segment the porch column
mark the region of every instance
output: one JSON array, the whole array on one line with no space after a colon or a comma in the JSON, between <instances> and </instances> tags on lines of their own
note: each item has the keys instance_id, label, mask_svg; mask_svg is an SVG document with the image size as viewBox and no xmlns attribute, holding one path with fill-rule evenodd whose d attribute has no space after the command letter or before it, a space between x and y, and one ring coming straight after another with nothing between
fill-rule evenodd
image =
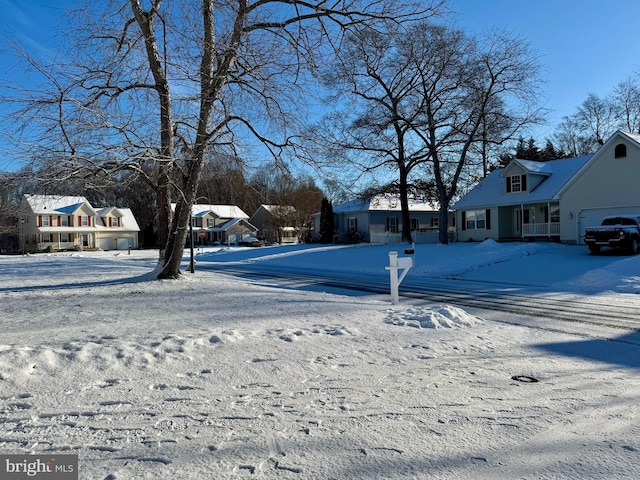
<instances>
[{"instance_id":1,"label":"porch column","mask_svg":"<svg viewBox=\"0 0 640 480\"><path fill-rule=\"evenodd\" d=\"M547 235L549 239L551 236L551 215L550 202L547 202Z\"/></svg>"},{"instance_id":2,"label":"porch column","mask_svg":"<svg viewBox=\"0 0 640 480\"><path fill-rule=\"evenodd\" d=\"M522 203L521 205L521 217L520 215L521 223L521 238L523 238L525 237L524 232L525 228L524 217L524 207Z\"/></svg>"}]
</instances>

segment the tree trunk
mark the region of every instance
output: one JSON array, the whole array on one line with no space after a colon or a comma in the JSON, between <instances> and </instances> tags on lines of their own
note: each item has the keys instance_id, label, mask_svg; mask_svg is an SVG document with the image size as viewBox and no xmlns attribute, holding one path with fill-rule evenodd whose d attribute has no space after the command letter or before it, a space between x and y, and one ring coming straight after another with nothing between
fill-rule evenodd
<instances>
[{"instance_id":1,"label":"tree trunk","mask_svg":"<svg viewBox=\"0 0 640 480\"><path fill-rule=\"evenodd\" d=\"M408 196L407 173L403 165L401 165L399 179L399 190L401 207L402 227L402 234L401 241L411 244L413 241L411 231L411 220L408 201Z\"/></svg>"},{"instance_id":2,"label":"tree trunk","mask_svg":"<svg viewBox=\"0 0 640 480\"><path fill-rule=\"evenodd\" d=\"M438 243L445 245L449 243L448 221L449 211L449 202L446 198L446 195L440 195L440 199L439 218L439 236Z\"/></svg>"}]
</instances>

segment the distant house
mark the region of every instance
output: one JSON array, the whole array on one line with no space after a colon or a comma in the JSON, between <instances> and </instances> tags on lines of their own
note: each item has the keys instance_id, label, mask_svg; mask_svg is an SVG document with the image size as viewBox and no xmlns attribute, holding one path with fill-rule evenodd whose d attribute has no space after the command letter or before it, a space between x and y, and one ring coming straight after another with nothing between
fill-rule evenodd
<instances>
[{"instance_id":1,"label":"distant house","mask_svg":"<svg viewBox=\"0 0 640 480\"><path fill-rule=\"evenodd\" d=\"M457 219L457 237L459 241L492 239L501 240L546 238L572 244L583 243L584 229L589 226L599 225L603 217L612 214L640 212L640 135L617 131L594 155L544 162L515 159L504 168L493 172L459 200L454 206Z\"/></svg>"},{"instance_id":2,"label":"distant house","mask_svg":"<svg viewBox=\"0 0 640 480\"><path fill-rule=\"evenodd\" d=\"M293 244L298 243L299 239L299 232L295 225L295 215L296 211L293 206L279 205L268 205L262 204L248 221L253 225L258 228L258 236L270 243Z\"/></svg>"},{"instance_id":3,"label":"distant house","mask_svg":"<svg viewBox=\"0 0 640 480\"><path fill-rule=\"evenodd\" d=\"M95 208L82 196L32 195L26 194L21 201L19 223L19 242L21 251L35 252L49 250L95 249L110 250L137 248L139 227L130 209L117 207Z\"/></svg>"},{"instance_id":4,"label":"distant house","mask_svg":"<svg viewBox=\"0 0 640 480\"><path fill-rule=\"evenodd\" d=\"M191 220L193 229L194 241L195 245L232 244L237 244L246 237L253 236L257 234L258 229L249 222L249 217L243 210L236 206L232 205L216 205L194 204L192 208ZM172 209L175 209L175 204L172 204Z\"/></svg>"},{"instance_id":5,"label":"distant house","mask_svg":"<svg viewBox=\"0 0 640 480\"><path fill-rule=\"evenodd\" d=\"M402 223L400 200L397 195L378 195L370 199L358 198L333 207L336 235L343 235L349 232L358 232L368 241L372 243L387 243L392 244L401 242ZM412 234L416 243L437 243L439 227L439 213L438 206L426 200L410 198L409 203L410 217ZM313 215L316 233L320 231L320 212ZM453 226L453 215L451 215L451 231Z\"/></svg>"}]
</instances>

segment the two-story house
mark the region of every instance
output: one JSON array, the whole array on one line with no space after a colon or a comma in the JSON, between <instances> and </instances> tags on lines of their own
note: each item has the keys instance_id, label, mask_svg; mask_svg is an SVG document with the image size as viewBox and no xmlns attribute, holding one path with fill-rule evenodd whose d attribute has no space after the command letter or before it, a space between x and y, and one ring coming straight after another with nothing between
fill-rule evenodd
<instances>
[{"instance_id":1,"label":"two-story house","mask_svg":"<svg viewBox=\"0 0 640 480\"><path fill-rule=\"evenodd\" d=\"M113 207L95 209L83 196L34 195L25 194L21 203L19 220L19 242L21 251L27 252L92 249L114 250L118 249L137 248L139 227L130 209Z\"/></svg>"},{"instance_id":2,"label":"two-story house","mask_svg":"<svg viewBox=\"0 0 640 480\"><path fill-rule=\"evenodd\" d=\"M599 225L603 217L611 214L640 213L640 135L618 131L609 138L594 155L542 162L514 159L504 168L492 172L454 205L456 211L457 239L461 241L480 241L490 238L497 240L532 239L541 238L558 240L564 243L582 243L585 229L590 226Z\"/></svg>"},{"instance_id":3,"label":"two-story house","mask_svg":"<svg viewBox=\"0 0 640 480\"><path fill-rule=\"evenodd\" d=\"M296 210L293 206L283 205L268 205L262 204L256 211L249 220L250 223L258 228L258 237L270 243L295 244L299 242L299 233L295 220Z\"/></svg>"},{"instance_id":4,"label":"two-story house","mask_svg":"<svg viewBox=\"0 0 640 480\"><path fill-rule=\"evenodd\" d=\"M192 206L191 225L193 229L194 243L198 245L227 244L237 244L247 237L256 235L258 229L249 222L249 217L243 210L236 206L232 205L218 205L196 204ZM172 209L175 209L175 204L172 204Z\"/></svg>"}]
</instances>

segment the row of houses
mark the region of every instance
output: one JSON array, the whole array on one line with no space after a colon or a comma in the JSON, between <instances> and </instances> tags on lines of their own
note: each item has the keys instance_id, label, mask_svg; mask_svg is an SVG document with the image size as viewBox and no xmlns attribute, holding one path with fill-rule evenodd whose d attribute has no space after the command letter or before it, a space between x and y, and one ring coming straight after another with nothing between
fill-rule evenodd
<instances>
[{"instance_id":1,"label":"row of houses","mask_svg":"<svg viewBox=\"0 0 640 480\"><path fill-rule=\"evenodd\" d=\"M515 159L504 168L493 171L453 205L449 226L450 238L459 241L482 241L488 239L499 241L550 239L569 244L582 244L585 228L598 225L605 216L623 214L640 215L640 135L617 131L592 155L543 162ZM377 197L369 201L357 200L334 207L336 226L339 231L357 230L371 242L398 243L402 227L399 203L396 197ZM438 216L436 205L414 201L410 203L411 229L417 242L437 242ZM316 228L320 225L317 217Z\"/></svg>"},{"instance_id":2,"label":"row of houses","mask_svg":"<svg viewBox=\"0 0 640 480\"><path fill-rule=\"evenodd\" d=\"M125 250L139 247L138 235L140 228L131 210L127 208L113 207L94 208L86 198L81 196L33 195L28 194L23 197L20 209L18 240L19 250L23 252L74 250ZM262 205L251 218L237 206L229 205L193 205L191 224L195 243L199 245L228 244L236 244L249 237L259 236L269 242L290 243L298 243L297 229L287 225L282 225L281 207Z\"/></svg>"},{"instance_id":3,"label":"row of houses","mask_svg":"<svg viewBox=\"0 0 640 480\"><path fill-rule=\"evenodd\" d=\"M448 227L451 241L481 241L490 238L499 241L545 238L572 244L582 243L585 227L599 224L603 217L611 214L640 213L640 135L617 131L594 155L542 162L514 159L505 168L494 171L454 204ZM115 207L94 208L84 197L25 195L21 208L20 227L20 247L22 251L62 250L76 248L122 249L138 247L138 225L130 209ZM197 244L216 244L237 243L248 237L263 237L269 242L296 243L301 233L297 227L283 221L293 207L262 205L251 218L238 207L226 205L193 205L192 225ZM333 207L336 233L357 232L367 241L374 243L397 243L401 240L402 222L400 202L396 196L380 195L370 199L357 199ZM427 200L410 199L411 230L417 243L434 243L438 240L439 218L437 206ZM320 212L314 216L315 232L319 231Z\"/></svg>"}]
</instances>

